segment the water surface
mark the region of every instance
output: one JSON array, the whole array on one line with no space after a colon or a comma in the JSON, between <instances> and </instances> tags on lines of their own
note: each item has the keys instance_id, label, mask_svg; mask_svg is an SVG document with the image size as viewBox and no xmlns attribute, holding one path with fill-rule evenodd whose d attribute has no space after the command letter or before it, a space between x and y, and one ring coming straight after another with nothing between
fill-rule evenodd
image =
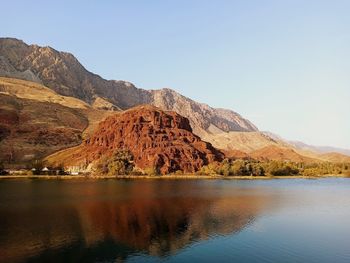
<instances>
[{"instance_id":1,"label":"water surface","mask_svg":"<svg viewBox=\"0 0 350 263\"><path fill-rule=\"evenodd\" d=\"M305 180L301 179L265 180L57 180L0 180L0 262L177 262L350 262L350 179L337 179Z\"/></svg>"}]
</instances>

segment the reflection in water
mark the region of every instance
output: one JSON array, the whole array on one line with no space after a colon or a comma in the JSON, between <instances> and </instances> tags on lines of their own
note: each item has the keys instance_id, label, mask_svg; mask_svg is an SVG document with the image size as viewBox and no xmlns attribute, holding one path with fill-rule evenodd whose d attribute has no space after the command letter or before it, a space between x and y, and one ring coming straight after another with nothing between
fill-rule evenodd
<instances>
[{"instance_id":1,"label":"reflection in water","mask_svg":"<svg viewBox=\"0 0 350 263\"><path fill-rule=\"evenodd\" d=\"M271 208L273 198L260 190L249 189L249 194L239 187L229 188L222 184L187 181L159 181L144 182L122 181L54 182L41 181L23 184L19 182L0 187L2 199L0 210L0 254L3 262L29 261L72 262L114 261L118 259L122 260L135 253L146 253L157 256L165 256L174 253L180 249L197 241L207 239L212 236L230 234L241 230L264 211Z\"/></svg>"}]
</instances>

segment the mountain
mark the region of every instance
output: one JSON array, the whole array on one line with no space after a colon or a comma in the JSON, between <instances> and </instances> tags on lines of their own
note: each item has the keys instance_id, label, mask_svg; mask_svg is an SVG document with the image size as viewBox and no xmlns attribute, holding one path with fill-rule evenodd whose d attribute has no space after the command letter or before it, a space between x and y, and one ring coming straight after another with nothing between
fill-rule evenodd
<instances>
[{"instance_id":1,"label":"mountain","mask_svg":"<svg viewBox=\"0 0 350 263\"><path fill-rule=\"evenodd\" d=\"M263 148L267 146L286 146L286 144L282 141L274 139L267 135L261 132L223 132L215 134L206 134L203 139L212 143L216 147L220 149L229 150L227 151L237 150L248 153Z\"/></svg>"},{"instance_id":2,"label":"mountain","mask_svg":"<svg viewBox=\"0 0 350 263\"><path fill-rule=\"evenodd\" d=\"M319 154L320 158L325 161L337 163L350 163L350 156L335 152L328 152L330 153Z\"/></svg>"},{"instance_id":3,"label":"mountain","mask_svg":"<svg viewBox=\"0 0 350 263\"><path fill-rule=\"evenodd\" d=\"M97 123L112 112L126 110L139 105L150 104L166 111L174 111L189 120L193 133L212 144L216 148L223 150L230 156L248 157L253 152L268 147L273 147L275 154L278 148L282 157L287 147L301 156L319 160L336 160L335 154L331 158L320 155L327 152L336 152L348 155L348 150L325 147L317 147L285 140L271 133L261 132L250 122L234 111L211 107L205 104L194 101L170 89L146 90L137 88L131 83L126 81L106 80L86 70L72 54L58 51L50 47L41 47L37 45L28 45L22 41L12 38L0 38L0 75L10 78L27 80L26 84L12 83L10 92L13 100L17 101L25 99L27 104L33 101L64 106L63 101L70 101L68 107L77 111L88 120L86 124L86 130L80 129L78 133L83 135L92 132ZM6 135L8 141L12 141L8 135L9 125L0 122L2 129L0 137ZM32 119L41 112L39 108L35 111L30 113L19 113L29 115L33 113ZM42 156L44 152L53 151L48 149L34 156ZM4 93L7 97L9 92L3 85ZM339 159L346 160L346 156L337 155ZM65 144L67 148L79 142ZM42 85L39 89L32 82ZM55 117L45 118L49 122ZM16 130L15 134L19 135L21 130ZM3 107L7 107L8 102L4 102ZM40 88L46 92L39 93ZM62 146L54 150L66 148ZM53 117L54 112L47 111L52 115ZM9 87L8 80L5 86ZM75 104L80 106L78 110ZM2 96L2 101L6 98ZM43 125L46 120L42 120Z\"/></svg>"},{"instance_id":4,"label":"mountain","mask_svg":"<svg viewBox=\"0 0 350 263\"><path fill-rule=\"evenodd\" d=\"M63 151L53 155L48 158L49 162L63 163L66 165L78 165L95 163L104 156L111 156L116 150L121 149L129 150L132 154L136 167L141 169L156 168L160 173L165 174L180 170L184 172L191 173L198 171L201 167L215 161L222 161L224 157L223 153L214 148L210 143L204 142L197 136L192 133L192 130L188 119L172 111L164 111L149 105L142 105L113 115L101 122L93 134L88 138L84 142L81 146Z\"/></svg>"},{"instance_id":5,"label":"mountain","mask_svg":"<svg viewBox=\"0 0 350 263\"><path fill-rule=\"evenodd\" d=\"M12 38L0 38L0 76L10 77L23 79L40 83L53 90L60 95L75 97L91 105L104 103L109 108L121 109L124 110L138 105L149 104L159 107L164 110L172 110L189 119L194 132L200 136L209 133L209 134L233 131L257 131L256 127L237 113L230 110L220 109L216 109L204 104L196 102L170 89L152 90L146 90L137 88L129 82L124 81L106 80L97 75L86 70L72 54L65 52L59 52L50 47L41 47L37 45L28 45L22 41Z\"/></svg>"},{"instance_id":6,"label":"mountain","mask_svg":"<svg viewBox=\"0 0 350 263\"><path fill-rule=\"evenodd\" d=\"M108 115L108 112L97 110L92 108L86 103L75 98L59 95L53 91L39 84L22 80L7 78L0 78L0 161L4 161L10 164L22 164L36 159L40 159L52 153L65 148L75 146L80 144L86 133L90 132L96 123Z\"/></svg>"},{"instance_id":7,"label":"mountain","mask_svg":"<svg viewBox=\"0 0 350 263\"><path fill-rule=\"evenodd\" d=\"M350 162L350 150L341 148L326 146L316 146L307 144L300 141L287 140L278 135L271 132L265 132L264 130L263 134L273 139L286 147L292 149L299 154L308 157L324 161L335 162Z\"/></svg>"},{"instance_id":8,"label":"mountain","mask_svg":"<svg viewBox=\"0 0 350 263\"><path fill-rule=\"evenodd\" d=\"M111 108L109 104L102 100L97 104L90 105L78 99L60 95L45 86L33 82L10 78L0 78L0 160L7 163L22 165L35 159L40 159L60 150L65 154L71 150L64 151L64 149L79 145L82 141L91 137L101 121L106 117L117 114L118 108ZM309 150L302 150L288 143L279 137L259 132L223 132L204 136L204 140L213 142L213 146L222 150L226 157L248 159L252 158L262 160L270 159L277 160L302 161L311 162L309 161L350 162L349 156L336 153L319 153ZM66 160L60 156L59 160Z\"/></svg>"},{"instance_id":9,"label":"mountain","mask_svg":"<svg viewBox=\"0 0 350 263\"><path fill-rule=\"evenodd\" d=\"M298 141L288 141L288 143L292 145L298 149L316 152L321 154L326 153L330 153L334 152L349 156L350 156L350 150L348 149L341 148L328 146L319 146L311 145Z\"/></svg>"}]
</instances>

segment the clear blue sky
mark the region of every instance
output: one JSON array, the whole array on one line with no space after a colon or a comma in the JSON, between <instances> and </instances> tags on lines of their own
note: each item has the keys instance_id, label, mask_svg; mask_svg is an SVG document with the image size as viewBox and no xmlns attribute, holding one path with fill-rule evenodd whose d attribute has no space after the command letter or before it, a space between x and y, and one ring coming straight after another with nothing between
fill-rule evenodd
<instances>
[{"instance_id":1,"label":"clear blue sky","mask_svg":"<svg viewBox=\"0 0 350 263\"><path fill-rule=\"evenodd\" d=\"M350 1L295 0L217 1L165 0L151 1L20 1L13 0L1 2L0 31L1 36L17 37L28 43L51 46L59 50L72 52L87 69L108 79L122 79L132 82L141 88L152 89L168 87L196 100L207 103L212 106L233 109L252 121L262 130L268 130L287 138L319 145L330 145L350 148Z\"/></svg>"}]
</instances>

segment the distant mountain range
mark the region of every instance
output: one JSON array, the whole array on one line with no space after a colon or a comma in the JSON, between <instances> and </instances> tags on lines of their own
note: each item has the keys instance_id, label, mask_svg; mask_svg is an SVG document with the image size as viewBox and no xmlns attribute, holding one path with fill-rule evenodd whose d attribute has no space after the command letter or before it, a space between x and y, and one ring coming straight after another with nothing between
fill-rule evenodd
<instances>
[{"instance_id":1,"label":"distant mountain range","mask_svg":"<svg viewBox=\"0 0 350 263\"><path fill-rule=\"evenodd\" d=\"M173 111L189 120L193 133L217 148L223 150L228 156L261 159L275 159L297 161L349 161L350 150L327 147L318 147L299 142L288 141L271 133L260 132L256 126L236 112L226 109L213 108L205 104L194 101L170 89L150 90L139 89L131 83L126 81L106 80L86 70L72 54L58 51L50 47L41 47L37 45L29 45L20 40L12 38L0 38L0 116L0 149L2 153L0 158L4 160L11 159L21 162L32 159L44 157L54 152L70 147L78 145L92 134L98 124L108 116L140 105L147 104L155 106L164 111ZM336 152L332 154L324 153Z\"/></svg>"},{"instance_id":2,"label":"distant mountain range","mask_svg":"<svg viewBox=\"0 0 350 263\"><path fill-rule=\"evenodd\" d=\"M300 149L305 150L313 151L321 153L328 153L335 152L343 154L348 155L350 156L350 150L336 147L326 146L319 146L311 145L298 141L288 141L290 144Z\"/></svg>"}]
</instances>

